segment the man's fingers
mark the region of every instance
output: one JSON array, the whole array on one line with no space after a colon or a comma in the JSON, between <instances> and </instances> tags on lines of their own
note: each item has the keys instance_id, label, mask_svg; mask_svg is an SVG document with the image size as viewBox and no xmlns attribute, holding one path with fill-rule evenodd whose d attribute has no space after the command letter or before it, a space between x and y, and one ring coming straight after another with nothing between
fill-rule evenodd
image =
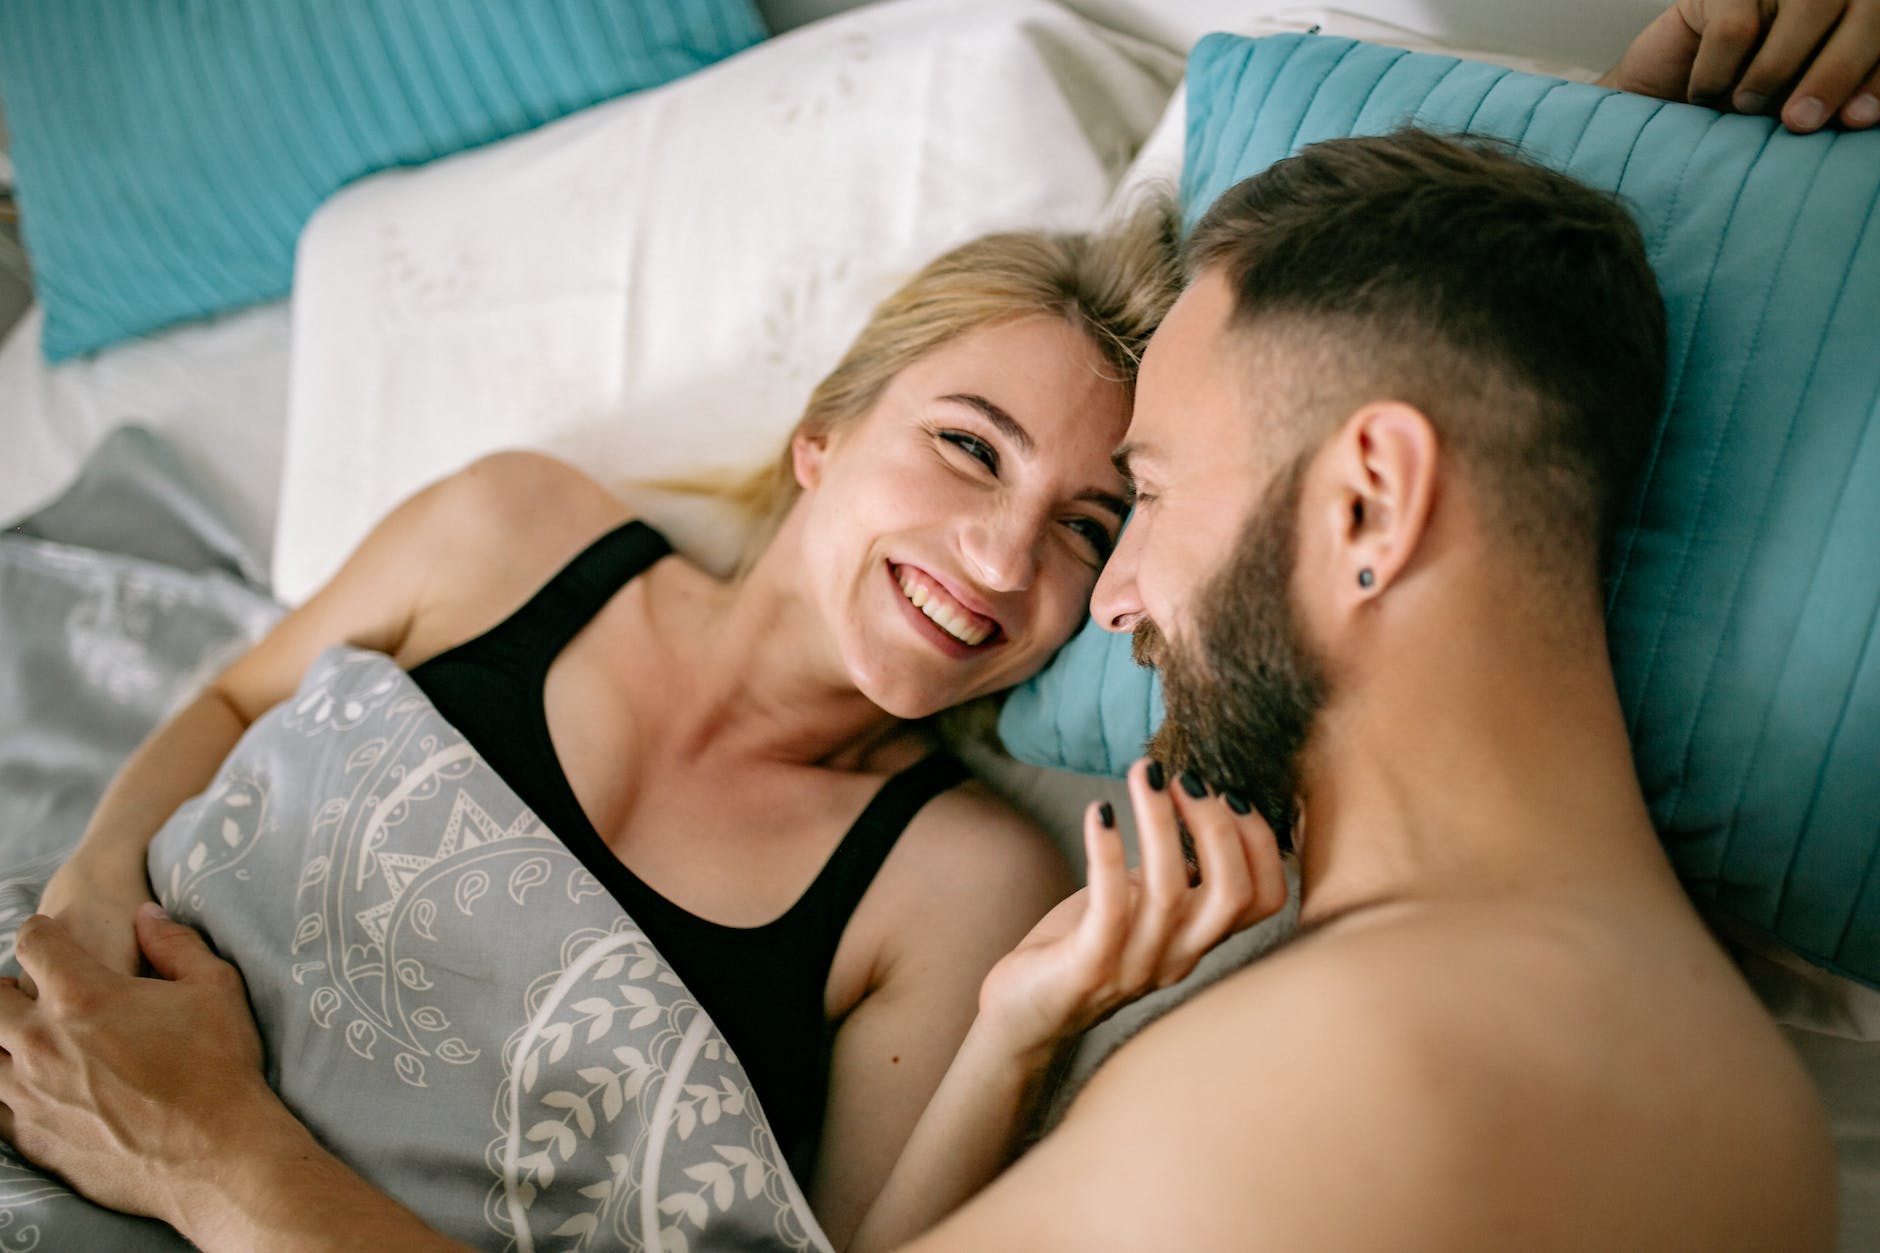
<instances>
[{"instance_id":1,"label":"man's fingers","mask_svg":"<svg viewBox=\"0 0 1880 1253\"><path fill-rule=\"evenodd\" d=\"M1860 130L1870 128L1880 122L1880 66L1875 71L1843 108L1841 114L1841 123L1849 129Z\"/></svg>"},{"instance_id":2,"label":"man's fingers","mask_svg":"<svg viewBox=\"0 0 1880 1253\"><path fill-rule=\"evenodd\" d=\"M173 920L155 902L148 902L138 908L135 921L138 943L146 959L159 977L172 980L208 975L226 965L210 951L200 935L193 929Z\"/></svg>"},{"instance_id":3,"label":"man's fingers","mask_svg":"<svg viewBox=\"0 0 1880 1253\"><path fill-rule=\"evenodd\" d=\"M1811 63L1782 107L1782 121L1793 131L1805 133L1818 129L1843 110L1876 74L1876 62L1880 62L1880 4L1851 9Z\"/></svg>"},{"instance_id":4,"label":"man's fingers","mask_svg":"<svg viewBox=\"0 0 1880 1253\"><path fill-rule=\"evenodd\" d=\"M18 981L9 977L0 979L0 1051L0 1055L13 1051L19 1042L21 1029L35 1005L34 999L22 991Z\"/></svg>"},{"instance_id":5,"label":"man's fingers","mask_svg":"<svg viewBox=\"0 0 1880 1253\"><path fill-rule=\"evenodd\" d=\"M1692 103L1713 104L1727 101L1762 33L1762 20L1757 0L1713 0L1705 6L1704 23L1689 79L1688 98Z\"/></svg>"},{"instance_id":6,"label":"man's fingers","mask_svg":"<svg viewBox=\"0 0 1880 1253\"><path fill-rule=\"evenodd\" d=\"M36 913L24 921L16 934L15 951L24 977L33 980L37 996L61 996L88 977L109 972L73 938L68 928L56 919Z\"/></svg>"},{"instance_id":7,"label":"man's fingers","mask_svg":"<svg viewBox=\"0 0 1880 1253\"><path fill-rule=\"evenodd\" d=\"M1747 114L1763 114L1780 101L1834 27L1840 15L1840 4L1831 0L1788 0L1779 10L1766 36L1731 91L1729 103L1736 111Z\"/></svg>"}]
</instances>

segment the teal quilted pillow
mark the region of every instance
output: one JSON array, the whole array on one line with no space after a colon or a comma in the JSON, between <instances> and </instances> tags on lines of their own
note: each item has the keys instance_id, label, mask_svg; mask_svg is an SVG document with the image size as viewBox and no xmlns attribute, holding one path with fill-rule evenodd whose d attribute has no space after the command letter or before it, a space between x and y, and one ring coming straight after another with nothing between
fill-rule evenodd
<instances>
[{"instance_id":1,"label":"teal quilted pillow","mask_svg":"<svg viewBox=\"0 0 1880 1253\"><path fill-rule=\"evenodd\" d=\"M1665 294L1670 330L1669 406L1615 553L1608 605L1611 646L1642 783L1675 864L1694 895L1779 938L1812 960L1880 987L1880 698L1880 131L1791 136L1767 119L1728 115L1448 58L1318 36L1208 37L1191 57L1184 204L1191 223L1228 186L1318 139L1387 132L1408 121L1516 140L1532 156L1622 196L1638 217ZM1022 759L1096 773L1121 773L1160 717L1159 692L1128 659L1128 642L1090 626L1004 708L1000 731Z\"/></svg>"},{"instance_id":2,"label":"teal quilted pillow","mask_svg":"<svg viewBox=\"0 0 1880 1253\"><path fill-rule=\"evenodd\" d=\"M527 129L598 101L674 79L751 45L765 36L753 0L0 0L0 78L27 246L45 314L43 348L51 361L87 352L166 325L278 297L288 291L298 230L322 200L350 180L389 166L419 163Z\"/></svg>"}]
</instances>

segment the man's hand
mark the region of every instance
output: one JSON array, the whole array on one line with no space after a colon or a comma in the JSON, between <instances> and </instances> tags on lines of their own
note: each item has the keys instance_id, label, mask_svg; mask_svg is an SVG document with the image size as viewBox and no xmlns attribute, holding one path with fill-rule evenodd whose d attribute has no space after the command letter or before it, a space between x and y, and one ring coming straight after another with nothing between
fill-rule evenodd
<instances>
[{"instance_id":1,"label":"man's hand","mask_svg":"<svg viewBox=\"0 0 1880 1253\"><path fill-rule=\"evenodd\" d=\"M79 947L98 960L105 968L127 975L139 974L142 958L134 922L142 905L153 900L141 860L134 867L108 866L87 858L81 851L59 868L49 881L39 903L39 912L59 921ZM21 981L28 996L36 995L36 985L29 972Z\"/></svg>"},{"instance_id":2,"label":"man's hand","mask_svg":"<svg viewBox=\"0 0 1880 1253\"><path fill-rule=\"evenodd\" d=\"M270 1096L261 1075L261 1045L237 971L211 953L199 936L149 904L135 915L136 939L159 979L135 978L107 968L83 949L63 924L43 915L28 919L18 932L17 949L22 968L37 984L36 1000L8 978L0 986L0 1130L29 1160L64 1177L77 1191L102 1205L175 1223L184 1180L232 1148L227 1129L249 1107L244 1095Z\"/></svg>"},{"instance_id":3,"label":"man's hand","mask_svg":"<svg viewBox=\"0 0 1880 1253\"><path fill-rule=\"evenodd\" d=\"M1636 93L1752 114L1777 113L1789 130L1807 134L1834 120L1849 129L1865 129L1880 121L1880 0L1678 0L1635 39L1618 64L1600 83Z\"/></svg>"}]
</instances>

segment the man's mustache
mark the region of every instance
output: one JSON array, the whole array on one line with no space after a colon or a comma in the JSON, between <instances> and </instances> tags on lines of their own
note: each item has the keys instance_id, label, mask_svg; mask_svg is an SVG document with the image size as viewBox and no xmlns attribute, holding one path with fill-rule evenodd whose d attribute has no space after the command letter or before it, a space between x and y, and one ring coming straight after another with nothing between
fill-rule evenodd
<instances>
[{"instance_id":1,"label":"man's mustache","mask_svg":"<svg viewBox=\"0 0 1880 1253\"><path fill-rule=\"evenodd\" d=\"M1166 640L1156 625L1145 618L1132 632L1131 652L1133 661L1141 667L1160 669L1166 654Z\"/></svg>"}]
</instances>

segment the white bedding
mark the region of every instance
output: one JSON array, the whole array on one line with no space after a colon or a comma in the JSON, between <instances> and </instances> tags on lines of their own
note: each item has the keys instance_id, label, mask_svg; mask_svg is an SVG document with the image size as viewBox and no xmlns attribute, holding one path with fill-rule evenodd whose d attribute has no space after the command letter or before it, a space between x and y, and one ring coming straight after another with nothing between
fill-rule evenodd
<instances>
[{"instance_id":1,"label":"white bedding","mask_svg":"<svg viewBox=\"0 0 1880 1253\"><path fill-rule=\"evenodd\" d=\"M39 349L40 311L29 309L0 348L0 522L21 516L58 494L109 430L133 421L160 432L171 442L198 483L220 505L262 570L266 568L274 531L286 413L289 312L287 302L278 302L133 342L93 357L48 367Z\"/></svg>"},{"instance_id":2,"label":"white bedding","mask_svg":"<svg viewBox=\"0 0 1880 1253\"><path fill-rule=\"evenodd\" d=\"M1044 0L911 0L790 33L688 78L423 169L377 175L335 196L318 211L299 244L287 460L274 565L276 591L296 602L325 580L375 521L412 490L484 452L520 443L556 453L613 481L751 470L774 457L817 379L832 366L875 302L943 248L990 230L1023 227L1077 229L1093 221L1181 74L1178 55L1115 36ZM735 548L735 531L642 496L635 501L693 557L721 566Z\"/></svg>"}]
</instances>

